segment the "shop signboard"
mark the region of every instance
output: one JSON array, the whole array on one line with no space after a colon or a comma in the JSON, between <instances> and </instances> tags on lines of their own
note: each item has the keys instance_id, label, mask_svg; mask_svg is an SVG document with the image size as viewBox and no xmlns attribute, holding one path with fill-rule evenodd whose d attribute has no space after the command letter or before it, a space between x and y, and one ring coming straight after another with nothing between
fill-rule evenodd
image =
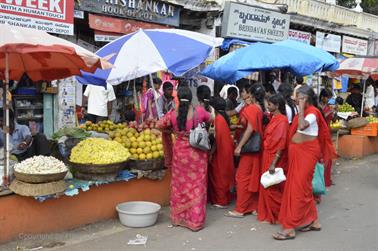
<instances>
[{"instance_id":1,"label":"shop signboard","mask_svg":"<svg viewBox=\"0 0 378 251\"><path fill-rule=\"evenodd\" d=\"M102 16L91 14L89 14L89 27L95 30L114 33L127 34L137 31L141 28L146 29L162 29L167 28L166 26L150 23L142 22L134 20L128 19L124 19L109 17Z\"/></svg>"},{"instance_id":2,"label":"shop signboard","mask_svg":"<svg viewBox=\"0 0 378 251\"><path fill-rule=\"evenodd\" d=\"M326 51L340 53L341 41L341 36L332 34L328 34L321 32L317 31L316 34L316 47L319 48L320 48Z\"/></svg>"},{"instance_id":3,"label":"shop signboard","mask_svg":"<svg viewBox=\"0 0 378 251\"><path fill-rule=\"evenodd\" d=\"M109 42L113 41L122 36L122 34L116 33L111 33L103 32L95 30L94 39L97 42Z\"/></svg>"},{"instance_id":4,"label":"shop signboard","mask_svg":"<svg viewBox=\"0 0 378 251\"><path fill-rule=\"evenodd\" d=\"M20 27L32 28L33 29L45 31L51 33L69 35L73 35L74 31L74 26L73 22L74 16L74 0L41 0L37 1L27 0L0 0L0 24L7 24Z\"/></svg>"},{"instance_id":5,"label":"shop signboard","mask_svg":"<svg viewBox=\"0 0 378 251\"><path fill-rule=\"evenodd\" d=\"M358 55L365 56L367 55L368 47L368 41L347 36L343 36L342 47L342 52L347 53Z\"/></svg>"},{"instance_id":6,"label":"shop signboard","mask_svg":"<svg viewBox=\"0 0 378 251\"><path fill-rule=\"evenodd\" d=\"M221 11L223 6L215 1L199 0L165 0L165 2L168 2L173 4L182 6L186 9L188 9L194 11Z\"/></svg>"},{"instance_id":7,"label":"shop signboard","mask_svg":"<svg viewBox=\"0 0 378 251\"><path fill-rule=\"evenodd\" d=\"M311 33L307 32L299 31L300 30L289 29L288 38L290 40L292 40L307 44L310 44L311 40Z\"/></svg>"},{"instance_id":8,"label":"shop signboard","mask_svg":"<svg viewBox=\"0 0 378 251\"><path fill-rule=\"evenodd\" d=\"M288 38L289 27L290 23L290 16L266 9L234 2L226 2L222 24L222 37L229 37L238 38L246 40L269 42L275 42L285 40Z\"/></svg>"},{"instance_id":9,"label":"shop signboard","mask_svg":"<svg viewBox=\"0 0 378 251\"><path fill-rule=\"evenodd\" d=\"M118 16L118 17L134 19L153 23L157 23L172 26L178 27L180 19L180 13L181 7L175 6L171 4L160 1L152 0L81 0L78 6L81 10L105 15Z\"/></svg>"}]
</instances>

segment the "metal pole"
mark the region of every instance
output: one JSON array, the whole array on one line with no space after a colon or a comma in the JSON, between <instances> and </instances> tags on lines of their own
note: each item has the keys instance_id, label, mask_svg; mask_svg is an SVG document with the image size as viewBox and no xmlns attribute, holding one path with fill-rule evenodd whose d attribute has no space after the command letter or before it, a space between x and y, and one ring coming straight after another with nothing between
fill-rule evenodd
<instances>
[{"instance_id":1,"label":"metal pole","mask_svg":"<svg viewBox=\"0 0 378 251\"><path fill-rule=\"evenodd\" d=\"M364 116L363 115L364 105L365 98L366 84L366 80L360 80L363 81L363 90L362 99L361 110L360 117Z\"/></svg>"},{"instance_id":2,"label":"metal pole","mask_svg":"<svg viewBox=\"0 0 378 251\"><path fill-rule=\"evenodd\" d=\"M3 86L3 108L4 112L3 121L3 125L4 141L5 139L4 146L4 167L3 184L6 188L9 184L8 170L9 168L9 134L9 103L8 99L7 94L9 90L9 62L8 53L5 53L5 82Z\"/></svg>"}]
</instances>

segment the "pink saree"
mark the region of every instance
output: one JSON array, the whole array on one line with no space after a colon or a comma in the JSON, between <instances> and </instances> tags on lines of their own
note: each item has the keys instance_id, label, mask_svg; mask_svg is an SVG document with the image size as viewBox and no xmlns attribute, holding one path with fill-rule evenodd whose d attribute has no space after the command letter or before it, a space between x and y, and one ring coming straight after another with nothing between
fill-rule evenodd
<instances>
[{"instance_id":1,"label":"pink saree","mask_svg":"<svg viewBox=\"0 0 378 251\"><path fill-rule=\"evenodd\" d=\"M189 132L193 124L193 120L188 120L186 124L186 132L179 131L176 119L176 111L171 111L165 115L162 121L165 128L172 127L176 137L176 141L173 147L172 170L170 205L170 217L173 225L183 226L195 231L202 229L204 225L206 216L207 192L207 170L208 156L207 152L196 149L191 147L188 140ZM196 112L199 122L207 122L210 118L210 114L205 111L203 107L197 107ZM195 126L198 124L195 122Z\"/></svg>"}]
</instances>

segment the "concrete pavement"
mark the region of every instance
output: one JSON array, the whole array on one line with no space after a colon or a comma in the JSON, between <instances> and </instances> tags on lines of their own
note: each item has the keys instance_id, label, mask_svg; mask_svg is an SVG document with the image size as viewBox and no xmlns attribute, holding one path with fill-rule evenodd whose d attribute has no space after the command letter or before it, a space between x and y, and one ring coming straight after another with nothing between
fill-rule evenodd
<instances>
[{"instance_id":1,"label":"concrete pavement","mask_svg":"<svg viewBox=\"0 0 378 251\"><path fill-rule=\"evenodd\" d=\"M15 250L18 246L19 250L30 250L43 246L42 250L66 251L101 250L155 250L159 251L180 250L198 251L203 250L215 251L232 250L238 251L251 250L293 250L334 251L338 250L347 251L363 250L370 251L378 250L378 154L358 160L338 160L339 165L335 167L333 178L336 185L331 187L318 208L319 215L322 226L322 232L297 233L296 239L283 242L273 240L271 234L279 230L279 226L259 223L254 216L248 216L242 219L236 219L224 217L224 210L208 208L206 227L201 231L195 233L183 228L170 226L167 207L163 209L155 226L147 228L135 229L124 227L116 220L94 224L62 233L34 236L20 234L19 240L0 246L0 250ZM134 239L137 234L148 236L147 246L131 246L127 244L130 239Z\"/></svg>"}]
</instances>

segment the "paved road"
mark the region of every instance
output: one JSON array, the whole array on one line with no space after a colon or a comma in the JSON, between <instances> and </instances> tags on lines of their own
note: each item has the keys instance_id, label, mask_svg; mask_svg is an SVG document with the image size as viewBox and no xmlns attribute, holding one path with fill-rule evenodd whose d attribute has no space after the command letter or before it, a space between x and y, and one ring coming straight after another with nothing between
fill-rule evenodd
<instances>
[{"instance_id":1,"label":"paved road","mask_svg":"<svg viewBox=\"0 0 378 251\"><path fill-rule=\"evenodd\" d=\"M224 210L209 208L206 228L200 232L194 233L183 228L175 228L169 227L168 208L164 209L159 217L158 224L150 228L134 229L124 227L115 220L86 226L82 228L62 233L37 236L20 236L24 239L0 246L0 250L15 250L16 245L21 249L49 245L56 247L42 250L66 251L101 250L155 250L159 251L180 250L198 251L203 250L215 251L232 250L238 251L251 250L292 250L334 251L338 250L347 251L374 251L378 250L378 154L359 160L340 161L334 172L334 181L336 185L331 187L318 208L323 230L319 232L299 233L296 239L283 242L273 240L271 234L279 229L279 226L259 223L254 216L249 216L243 219L235 219L223 217ZM127 246L128 240L135 238L136 234L148 236L147 246Z\"/></svg>"}]
</instances>

